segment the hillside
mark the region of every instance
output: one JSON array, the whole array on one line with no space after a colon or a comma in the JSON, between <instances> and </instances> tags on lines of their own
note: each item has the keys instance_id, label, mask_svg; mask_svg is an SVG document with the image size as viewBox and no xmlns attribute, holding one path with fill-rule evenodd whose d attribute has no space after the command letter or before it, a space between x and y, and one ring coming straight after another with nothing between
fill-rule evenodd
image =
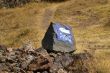
<instances>
[{"instance_id":1,"label":"hillside","mask_svg":"<svg viewBox=\"0 0 110 73\"><path fill-rule=\"evenodd\" d=\"M110 22L109 24L110 20L109 21L110 13L110 1L108 0L79 0L81 1L77 0L73 0L75 1L71 1L63 4L56 10L55 17L54 17L56 22L57 21L64 23L69 24L73 27L73 29L76 39L76 43L78 51L78 52L85 49L87 50L87 49L94 55L96 59L98 59L96 64L95 65L98 73L108 73L110 72L109 67L110 69L110 63L109 65L110 59L107 57L110 57L110 44L109 46L110 40Z\"/></svg>"},{"instance_id":2,"label":"hillside","mask_svg":"<svg viewBox=\"0 0 110 73\"><path fill-rule=\"evenodd\" d=\"M110 69L109 71L110 66L109 61L110 63L110 58L109 60L110 54L110 11L110 1L108 0L72 0L68 1L55 3L46 2L36 3L31 3L27 4L22 7L11 8L7 9L4 8L0 9L0 44L3 44L8 46L9 47L19 47L26 43L30 41L33 42L34 46L38 48L41 46L40 44L43 37L51 21L60 22L65 24L69 24L73 29L74 34L76 42L77 51L75 52L76 54L79 53L83 52L86 50L88 51L95 57L96 63L94 63L95 67L96 67L97 73L110 73Z\"/></svg>"}]
</instances>

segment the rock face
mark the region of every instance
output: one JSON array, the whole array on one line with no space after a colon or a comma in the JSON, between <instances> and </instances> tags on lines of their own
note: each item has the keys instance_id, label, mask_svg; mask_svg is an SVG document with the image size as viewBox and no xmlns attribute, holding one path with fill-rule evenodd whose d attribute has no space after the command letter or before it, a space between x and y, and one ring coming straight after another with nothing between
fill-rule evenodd
<instances>
[{"instance_id":1,"label":"rock face","mask_svg":"<svg viewBox=\"0 0 110 73\"><path fill-rule=\"evenodd\" d=\"M59 52L71 52L75 51L75 41L73 36L71 27L66 25L63 25L59 23L51 23L45 35L43 41L42 39L42 44L43 48L47 50L49 52L54 52L52 51Z\"/></svg>"},{"instance_id":2,"label":"rock face","mask_svg":"<svg viewBox=\"0 0 110 73\"><path fill-rule=\"evenodd\" d=\"M4 46L0 46L0 73L95 73L95 71L93 67L91 66L93 65L92 62L92 56L89 54L88 53L78 54L73 55L68 53L52 53L54 52L48 53L45 49L41 48L38 49L32 48L29 50L29 46L27 49L26 47L24 48L12 49L14 50L9 51L10 47L9 49Z\"/></svg>"}]
</instances>

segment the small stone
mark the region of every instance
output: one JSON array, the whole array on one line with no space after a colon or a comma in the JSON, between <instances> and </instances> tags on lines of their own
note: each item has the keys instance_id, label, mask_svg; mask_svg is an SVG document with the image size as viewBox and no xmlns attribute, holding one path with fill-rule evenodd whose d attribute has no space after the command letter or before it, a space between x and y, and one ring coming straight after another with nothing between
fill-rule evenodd
<instances>
[{"instance_id":1,"label":"small stone","mask_svg":"<svg viewBox=\"0 0 110 73\"><path fill-rule=\"evenodd\" d=\"M33 73L33 71L27 71L27 73Z\"/></svg>"},{"instance_id":2,"label":"small stone","mask_svg":"<svg viewBox=\"0 0 110 73\"><path fill-rule=\"evenodd\" d=\"M59 69L58 72L59 73L68 73L63 69Z\"/></svg>"},{"instance_id":3,"label":"small stone","mask_svg":"<svg viewBox=\"0 0 110 73\"><path fill-rule=\"evenodd\" d=\"M7 52L7 47L3 45L0 45L0 52L5 52L3 53Z\"/></svg>"},{"instance_id":4,"label":"small stone","mask_svg":"<svg viewBox=\"0 0 110 73\"><path fill-rule=\"evenodd\" d=\"M45 72L41 72L44 73L49 73L47 71L43 71Z\"/></svg>"}]
</instances>

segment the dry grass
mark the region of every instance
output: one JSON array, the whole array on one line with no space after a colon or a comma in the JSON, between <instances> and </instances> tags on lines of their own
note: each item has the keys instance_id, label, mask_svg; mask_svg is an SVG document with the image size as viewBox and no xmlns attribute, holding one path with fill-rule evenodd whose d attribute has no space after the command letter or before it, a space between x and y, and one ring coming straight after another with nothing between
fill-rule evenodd
<instances>
[{"instance_id":1,"label":"dry grass","mask_svg":"<svg viewBox=\"0 0 110 73\"><path fill-rule=\"evenodd\" d=\"M109 70L110 66L109 62L110 64L110 58L109 60L110 54L110 50L108 49L104 49L102 50L96 50L95 57L96 55L96 59L98 59L96 63L97 63L96 66L97 72L100 73L110 73L110 68Z\"/></svg>"},{"instance_id":2,"label":"dry grass","mask_svg":"<svg viewBox=\"0 0 110 73\"><path fill-rule=\"evenodd\" d=\"M40 17L43 10L44 9L50 6L51 5L53 4L47 3L42 3L36 4L38 3L34 3L30 4L32 3L28 4L24 7L20 8L8 9L1 9L0 12L0 44L4 44L10 47L10 46L17 47L21 46L24 42L25 43L30 40L30 41L35 42L35 46L37 46L39 39L38 37L40 37L39 35L42 33L39 33L39 30L41 30L41 28L37 26L39 26L39 17Z\"/></svg>"},{"instance_id":3,"label":"dry grass","mask_svg":"<svg viewBox=\"0 0 110 73\"><path fill-rule=\"evenodd\" d=\"M110 54L110 31L110 8L110 1L108 0L73 0L62 3L60 3L62 5L59 5L59 3L54 4L56 3L51 4L49 3L41 3L35 4L37 3L28 4L24 7L20 8L8 9L1 9L0 12L0 44L4 44L8 46L17 47L21 46L22 44L28 42L26 41L31 41L35 43L33 44L37 47L41 46L40 44L46 30L43 27L48 27L44 25L43 24L42 19L43 15L42 15L45 10L50 8L54 10L54 8L51 8L58 5L57 9L52 20L59 22L65 23L66 24L70 24L73 28L74 36L75 34L76 44L77 49L76 53L80 53L84 51L85 50L90 50L90 53L95 57L96 61L96 63L94 63L94 67L95 66L98 73L110 73L110 69L109 71L110 66L109 61L110 63L110 58L109 60ZM50 21L49 19L48 23ZM45 17L44 19L46 19Z\"/></svg>"},{"instance_id":4,"label":"dry grass","mask_svg":"<svg viewBox=\"0 0 110 73\"><path fill-rule=\"evenodd\" d=\"M110 58L109 60L110 54L110 36L110 25L109 21L110 13L110 1L108 0L90 0L75 0L70 2L63 4L57 9L54 19L55 17L55 21L58 21L67 24L71 24L72 28L73 26L73 30L75 37L76 41L76 45L77 49L76 53L80 53L84 51L84 50L88 50L95 58L94 66L96 67L96 71L99 73L110 73L110 69L109 71L110 66L109 61L110 63ZM101 1L103 2L100 2Z\"/></svg>"}]
</instances>

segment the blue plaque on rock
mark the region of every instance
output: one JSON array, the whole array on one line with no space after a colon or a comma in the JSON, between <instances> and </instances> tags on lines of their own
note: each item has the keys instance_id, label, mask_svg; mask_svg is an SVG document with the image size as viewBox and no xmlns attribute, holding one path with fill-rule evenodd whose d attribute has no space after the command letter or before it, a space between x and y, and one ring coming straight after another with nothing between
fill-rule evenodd
<instances>
[{"instance_id":1,"label":"blue plaque on rock","mask_svg":"<svg viewBox=\"0 0 110 73\"><path fill-rule=\"evenodd\" d=\"M53 25L53 27L57 37L56 38L60 41L62 41L66 43L68 42L69 44L73 44L73 36L71 31L71 27L70 27L66 25L62 25L58 23L57 23Z\"/></svg>"}]
</instances>

